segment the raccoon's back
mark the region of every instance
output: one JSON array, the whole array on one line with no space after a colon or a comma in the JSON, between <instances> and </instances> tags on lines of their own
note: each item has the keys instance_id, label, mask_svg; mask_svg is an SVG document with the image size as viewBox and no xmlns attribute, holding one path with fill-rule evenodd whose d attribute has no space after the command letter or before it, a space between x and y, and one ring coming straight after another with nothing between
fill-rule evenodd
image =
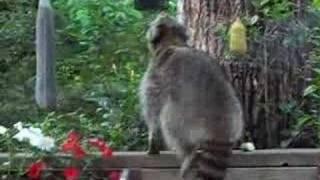
<instances>
[{"instance_id":1,"label":"raccoon's back","mask_svg":"<svg viewBox=\"0 0 320 180\"><path fill-rule=\"evenodd\" d=\"M171 100L179 107L183 108L184 112L187 108L190 112L197 113L193 115L200 115L212 117L219 116L223 114L240 113L241 109L240 103L230 82L226 79L221 67L220 66L217 61L201 51L190 48L177 48L174 55L173 55L171 63L168 63L167 68L172 70L172 73L163 74L167 75L170 80L168 87Z\"/></svg>"},{"instance_id":2,"label":"raccoon's back","mask_svg":"<svg viewBox=\"0 0 320 180\"><path fill-rule=\"evenodd\" d=\"M205 53L191 48L176 48L173 55L169 58L165 68L170 72L164 72L164 76L169 76L170 81L168 82L169 92L169 116L166 121L177 128L180 129L183 135L190 134L190 140L195 141L199 138L206 138L210 139L214 136L218 140L228 140L232 141L238 138L242 132L242 112L240 103L230 83L225 78L223 71L217 62ZM206 135L205 137L201 136Z\"/></svg>"},{"instance_id":3,"label":"raccoon's back","mask_svg":"<svg viewBox=\"0 0 320 180\"><path fill-rule=\"evenodd\" d=\"M233 143L241 136L243 127L241 106L231 85L226 79L221 68L217 62L204 53L190 48L177 48L172 55L163 65L163 70L162 74L166 79L169 95L168 101L163 109L161 119L162 127L164 132L165 138L171 147L181 148L186 147L199 147L201 151L196 161L199 177L204 180L223 180L224 178Z\"/></svg>"},{"instance_id":4,"label":"raccoon's back","mask_svg":"<svg viewBox=\"0 0 320 180\"><path fill-rule=\"evenodd\" d=\"M230 83L226 79L223 71L218 62L205 53L201 51L190 48L176 48L173 55L169 59L164 69L169 70L162 75L166 76L169 81L172 98L177 101L183 101L184 104L196 103L201 106L219 104L219 107L215 107L217 108L227 106L229 107L229 104L224 104L229 102L233 103L238 100L235 98L235 94ZM216 101L218 102L211 102Z\"/></svg>"}]
</instances>

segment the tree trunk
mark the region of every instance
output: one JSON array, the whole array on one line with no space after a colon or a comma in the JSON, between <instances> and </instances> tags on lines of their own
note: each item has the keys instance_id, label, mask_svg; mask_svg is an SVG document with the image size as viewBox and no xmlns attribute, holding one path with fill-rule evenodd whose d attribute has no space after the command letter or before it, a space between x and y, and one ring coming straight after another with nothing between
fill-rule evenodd
<instances>
[{"instance_id":1,"label":"tree trunk","mask_svg":"<svg viewBox=\"0 0 320 180\"><path fill-rule=\"evenodd\" d=\"M232 21L240 14L242 7L245 7L245 3L241 0L179 0L178 3L178 18L181 22L189 27L192 46L210 53L214 57L219 59L223 57L224 53L224 48L223 37L221 37L220 33L226 33L227 28Z\"/></svg>"},{"instance_id":2,"label":"tree trunk","mask_svg":"<svg viewBox=\"0 0 320 180\"><path fill-rule=\"evenodd\" d=\"M230 23L234 21L237 16L248 15L252 15L255 11L248 0L178 0L178 19L190 29L191 41L191 46L207 52L221 63L229 79L232 83L243 105L247 136L252 139L258 148L268 148L279 147L287 137L283 135L287 132L289 125L289 121L292 117L283 114L280 109L283 104L287 104L291 101L301 101L302 92L306 84L304 80L308 70L305 66L306 62L304 54L306 54L305 43L297 43L293 46L288 45L284 47L287 37L294 37L296 32L296 26L300 24L293 19L283 24L277 22L273 23L264 22L264 31L259 40L249 40L249 54L247 59L225 59L225 39ZM296 17L302 17L302 5L297 5ZM303 2L298 0L293 0L298 3Z\"/></svg>"},{"instance_id":3,"label":"tree trunk","mask_svg":"<svg viewBox=\"0 0 320 180\"><path fill-rule=\"evenodd\" d=\"M298 18L304 18L306 8L309 2L309 0L293 0L294 8L295 16Z\"/></svg>"}]
</instances>

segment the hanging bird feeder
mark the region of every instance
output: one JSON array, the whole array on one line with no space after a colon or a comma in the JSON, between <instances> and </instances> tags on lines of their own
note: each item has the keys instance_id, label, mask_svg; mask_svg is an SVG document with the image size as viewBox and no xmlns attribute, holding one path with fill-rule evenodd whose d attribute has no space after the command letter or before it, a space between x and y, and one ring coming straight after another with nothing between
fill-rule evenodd
<instances>
[{"instance_id":1,"label":"hanging bird feeder","mask_svg":"<svg viewBox=\"0 0 320 180\"><path fill-rule=\"evenodd\" d=\"M237 18L235 22L231 25L229 33L229 48L232 53L235 53L241 55L245 55L247 52L247 47L246 32L246 28L241 21L240 18Z\"/></svg>"},{"instance_id":2,"label":"hanging bird feeder","mask_svg":"<svg viewBox=\"0 0 320 180\"><path fill-rule=\"evenodd\" d=\"M136 9L141 10L160 10L164 8L165 8L166 2L166 0L136 0L134 1L135 7Z\"/></svg>"}]
</instances>

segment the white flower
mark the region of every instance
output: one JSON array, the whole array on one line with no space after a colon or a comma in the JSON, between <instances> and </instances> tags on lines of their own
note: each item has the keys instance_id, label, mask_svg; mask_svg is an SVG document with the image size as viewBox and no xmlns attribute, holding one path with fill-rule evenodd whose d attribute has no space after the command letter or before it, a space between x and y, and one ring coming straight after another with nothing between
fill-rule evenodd
<instances>
[{"instance_id":1,"label":"white flower","mask_svg":"<svg viewBox=\"0 0 320 180\"><path fill-rule=\"evenodd\" d=\"M53 149L55 147L55 143L53 138L49 137L43 137L40 141L40 142L37 146L38 148L45 151L49 151Z\"/></svg>"},{"instance_id":2,"label":"white flower","mask_svg":"<svg viewBox=\"0 0 320 180\"><path fill-rule=\"evenodd\" d=\"M54 143L54 139L43 135L41 129L32 127L28 128L22 128L13 138L17 139L19 141L27 140L31 145L36 147L42 150L50 151L55 145Z\"/></svg>"},{"instance_id":3,"label":"white flower","mask_svg":"<svg viewBox=\"0 0 320 180\"><path fill-rule=\"evenodd\" d=\"M19 130L19 131L23 129L23 125L21 121L18 122L13 125L14 129L15 128Z\"/></svg>"},{"instance_id":4,"label":"white flower","mask_svg":"<svg viewBox=\"0 0 320 180\"><path fill-rule=\"evenodd\" d=\"M246 151L254 151L255 149L255 147L253 143L251 142L244 142L246 143L242 143L240 147L241 150Z\"/></svg>"},{"instance_id":5,"label":"white flower","mask_svg":"<svg viewBox=\"0 0 320 180\"><path fill-rule=\"evenodd\" d=\"M40 136L44 136L41 129L39 128L29 127L29 130L33 132L35 134L39 135Z\"/></svg>"},{"instance_id":6,"label":"white flower","mask_svg":"<svg viewBox=\"0 0 320 180\"><path fill-rule=\"evenodd\" d=\"M5 127L1 125L0 126L0 134L2 134L2 135L6 133L8 129Z\"/></svg>"},{"instance_id":7,"label":"white flower","mask_svg":"<svg viewBox=\"0 0 320 180\"><path fill-rule=\"evenodd\" d=\"M35 140L43 137L43 135L28 128L22 128L17 134L12 137L18 140L18 141L29 140Z\"/></svg>"}]
</instances>

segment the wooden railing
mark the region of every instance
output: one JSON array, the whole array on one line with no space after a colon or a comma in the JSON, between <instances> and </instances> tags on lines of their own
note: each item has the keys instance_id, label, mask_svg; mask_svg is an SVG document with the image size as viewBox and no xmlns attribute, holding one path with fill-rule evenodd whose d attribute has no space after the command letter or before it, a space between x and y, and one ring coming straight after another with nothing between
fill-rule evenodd
<instances>
[{"instance_id":1,"label":"wooden railing","mask_svg":"<svg viewBox=\"0 0 320 180\"><path fill-rule=\"evenodd\" d=\"M320 149L295 149L275 150L259 150L252 152L246 152L234 151L227 174L226 180L320 180L319 168L320 162ZM92 157L93 161L87 169L122 169L129 176L120 180L128 179L133 180L180 180L177 176L179 168L179 164L173 152L161 152L161 154L152 156L148 155L144 152L116 152L110 159L104 160L100 158L96 158ZM12 159L17 163L32 161L32 157L24 154L18 154ZM0 164L8 160L8 154L0 154ZM62 155L58 155L54 158L71 158L68 156Z\"/></svg>"}]
</instances>

